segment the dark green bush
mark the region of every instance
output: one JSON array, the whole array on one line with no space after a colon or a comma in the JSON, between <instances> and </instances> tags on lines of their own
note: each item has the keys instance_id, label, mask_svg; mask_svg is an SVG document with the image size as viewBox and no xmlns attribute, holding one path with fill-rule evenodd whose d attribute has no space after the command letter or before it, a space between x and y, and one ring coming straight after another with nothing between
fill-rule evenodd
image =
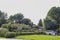
<instances>
[{"instance_id":1,"label":"dark green bush","mask_svg":"<svg viewBox=\"0 0 60 40\"><path fill-rule=\"evenodd\" d=\"M49 35L52 35L50 32Z\"/></svg>"},{"instance_id":2,"label":"dark green bush","mask_svg":"<svg viewBox=\"0 0 60 40\"><path fill-rule=\"evenodd\" d=\"M5 37L8 38L13 38L17 35L16 34L15 32L9 32L5 34Z\"/></svg>"},{"instance_id":3,"label":"dark green bush","mask_svg":"<svg viewBox=\"0 0 60 40\"><path fill-rule=\"evenodd\" d=\"M44 32L40 32L40 34L46 35L46 33Z\"/></svg>"}]
</instances>

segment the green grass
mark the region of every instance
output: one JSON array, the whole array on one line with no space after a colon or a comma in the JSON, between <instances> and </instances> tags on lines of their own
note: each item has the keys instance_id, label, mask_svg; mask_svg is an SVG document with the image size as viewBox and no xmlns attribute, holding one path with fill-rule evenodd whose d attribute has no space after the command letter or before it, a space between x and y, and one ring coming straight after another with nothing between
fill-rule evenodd
<instances>
[{"instance_id":1,"label":"green grass","mask_svg":"<svg viewBox=\"0 0 60 40\"><path fill-rule=\"evenodd\" d=\"M27 40L60 40L60 36L56 36L44 35L26 35L22 36L17 36L16 38Z\"/></svg>"}]
</instances>

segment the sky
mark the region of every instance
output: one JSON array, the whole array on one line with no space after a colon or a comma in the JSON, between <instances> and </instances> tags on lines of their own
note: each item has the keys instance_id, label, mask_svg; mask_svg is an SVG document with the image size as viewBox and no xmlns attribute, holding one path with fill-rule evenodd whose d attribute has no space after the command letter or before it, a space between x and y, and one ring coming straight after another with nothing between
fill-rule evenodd
<instances>
[{"instance_id":1,"label":"sky","mask_svg":"<svg viewBox=\"0 0 60 40\"><path fill-rule=\"evenodd\" d=\"M31 22L32 20L34 24L37 24L38 23L40 19L44 19L47 15L47 14L50 9L50 8L55 6L60 7L60 0L0 0L0 10L3 12L7 13L9 18L10 15L13 15L17 13L22 13L23 14L25 18L27 18L31 19Z\"/></svg>"}]
</instances>

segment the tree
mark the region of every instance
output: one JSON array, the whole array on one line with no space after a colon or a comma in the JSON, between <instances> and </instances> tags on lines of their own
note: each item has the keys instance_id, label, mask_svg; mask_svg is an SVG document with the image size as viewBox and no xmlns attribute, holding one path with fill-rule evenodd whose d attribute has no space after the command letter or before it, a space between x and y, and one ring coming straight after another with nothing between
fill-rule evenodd
<instances>
[{"instance_id":1,"label":"tree","mask_svg":"<svg viewBox=\"0 0 60 40\"><path fill-rule=\"evenodd\" d=\"M15 20L15 17L11 15L9 18L12 22L13 21Z\"/></svg>"},{"instance_id":2,"label":"tree","mask_svg":"<svg viewBox=\"0 0 60 40\"><path fill-rule=\"evenodd\" d=\"M54 22L50 21L52 20L46 19L44 21L44 25L47 30L54 30L58 29L58 25Z\"/></svg>"},{"instance_id":3,"label":"tree","mask_svg":"<svg viewBox=\"0 0 60 40\"><path fill-rule=\"evenodd\" d=\"M27 18L24 18L22 21L22 23L28 25L32 26L33 25L33 21L32 23L31 20Z\"/></svg>"},{"instance_id":4,"label":"tree","mask_svg":"<svg viewBox=\"0 0 60 40\"><path fill-rule=\"evenodd\" d=\"M57 23L58 24L60 24L60 7L52 7L49 11L47 15L47 19L49 19Z\"/></svg>"},{"instance_id":5,"label":"tree","mask_svg":"<svg viewBox=\"0 0 60 40\"><path fill-rule=\"evenodd\" d=\"M11 23L11 20L7 19L6 21L6 25L7 24Z\"/></svg>"},{"instance_id":6,"label":"tree","mask_svg":"<svg viewBox=\"0 0 60 40\"><path fill-rule=\"evenodd\" d=\"M5 23L7 18L7 14L5 13L0 11L0 28L1 26L1 25Z\"/></svg>"},{"instance_id":7,"label":"tree","mask_svg":"<svg viewBox=\"0 0 60 40\"><path fill-rule=\"evenodd\" d=\"M17 23L21 23L23 18L24 18L23 14L19 13L14 15L12 17L12 15L8 18L11 20L16 22Z\"/></svg>"},{"instance_id":8,"label":"tree","mask_svg":"<svg viewBox=\"0 0 60 40\"><path fill-rule=\"evenodd\" d=\"M39 26L43 27L42 26L42 20L40 18L38 25Z\"/></svg>"},{"instance_id":9,"label":"tree","mask_svg":"<svg viewBox=\"0 0 60 40\"><path fill-rule=\"evenodd\" d=\"M49 24L50 28L56 28L56 29L60 27L58 27L60 25L60 7L52 7L49 11L47 15L46 19L48 22L46 23L48 25ZM49 22L48 20L50 20ZM56 26L57 24L58 26ZM51 25L50 24L51 24ZM54 25L55 25L55 26Z\"/></svg>"}]
</instances>

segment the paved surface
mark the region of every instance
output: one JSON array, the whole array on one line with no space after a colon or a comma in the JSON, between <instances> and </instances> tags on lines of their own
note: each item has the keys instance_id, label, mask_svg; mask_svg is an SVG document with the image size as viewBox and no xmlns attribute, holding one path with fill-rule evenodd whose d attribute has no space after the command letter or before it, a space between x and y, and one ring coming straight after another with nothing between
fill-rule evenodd
<instances>
[{"instance_id":1,"label":"paved surface","mask_svg":"<svg viewBox=\"0 0 60 40\"><path fill-rule=\"evenodd\" d=\"M33 40L31 39L15 39L11 38L13 39L5 38L0 38L0 40Z\"/></svg>"},{"instance_id":2,"label":"paved surface","mask_svg":"<svg viewBox=\"0 0 60 40\"><path fill-rule=\"evenodd\" d=\"M0 40L24 40L22 39L10 39L4 38L0 38Z\"/></svg>"}]
</instances>

